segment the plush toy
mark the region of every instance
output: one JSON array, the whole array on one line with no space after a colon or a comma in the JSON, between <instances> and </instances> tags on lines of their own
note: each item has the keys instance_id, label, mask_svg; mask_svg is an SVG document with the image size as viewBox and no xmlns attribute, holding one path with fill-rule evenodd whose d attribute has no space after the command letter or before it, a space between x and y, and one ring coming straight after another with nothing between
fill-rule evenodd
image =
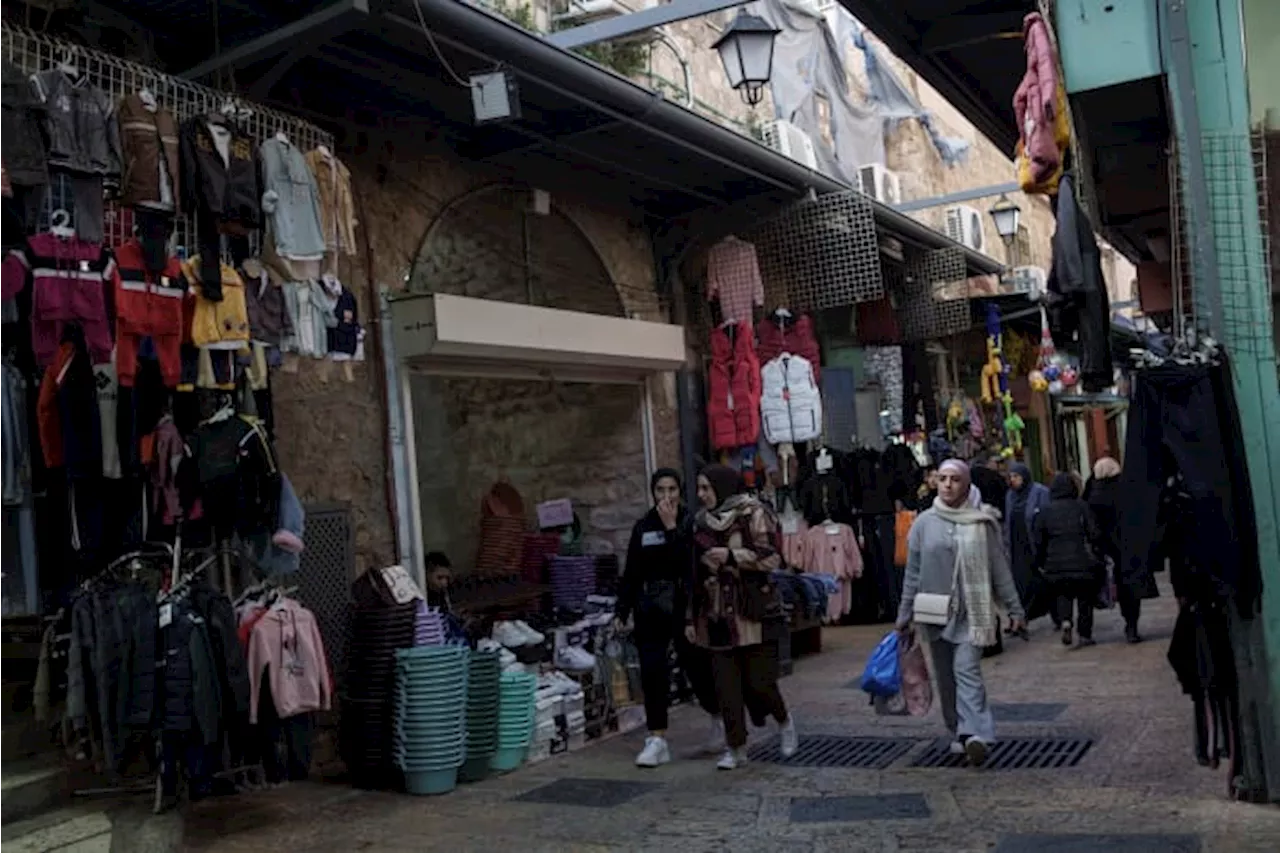
<instances>
[{"instance_id":1,"label":"plush toy","mask_svg":"<svg viewBox=\"0 0 1280 853\"><path fill-rule=\"evenodd\" d=\"M1068 366L1062 370L1061 377L1061 381L1064 387L1069 388L1074 387L1078 380L1078 372L1074 367Z\"/></svg>"},{"instance_id":2,"label":"plush toy","mask_svg":"<svg viewBox=\"0 0 1280 853\"><path fill-rule=\"evenodd\" d=\"M1025 428L1025 422L1014 408L1012 394L1006 391L1003 395L1002 399L1004 406L1005 418L1003 423L1007 437L1009 448L1016 452L1022 450L1022 433Z\"/></svg>"},{"instance_id":3,"label":"plush toy","mask_svg":"<svg viewBox=\"0 0 1280 853\"><path fill-rule=\"evenodd\" d=\"M1041 393L1047 391L1049 387L1049 383L1042 371L1038 370L1033 370L1027 375L1032 392Z\"/></svg>"},{"instance_id":4,"label":"plush toy","mask_svg":"<svg viewBox=\"0 0 1280 853\"><path fill-rule=\"evenodd\" d=\"M997 336L988 335L987 342L987 360L982 370L981 377L981 399L984 404L994 404L999 400L1001 392L1001 380L1004 370Z\"/></svg>"}]
</instances>

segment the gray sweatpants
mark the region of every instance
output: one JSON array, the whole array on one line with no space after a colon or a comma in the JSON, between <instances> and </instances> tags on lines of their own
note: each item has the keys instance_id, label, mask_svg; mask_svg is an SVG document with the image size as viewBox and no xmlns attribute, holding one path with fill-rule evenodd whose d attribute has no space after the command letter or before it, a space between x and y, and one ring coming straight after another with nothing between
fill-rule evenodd
<instances>
[{"instance_id":1,"label":"gray sweatpants","mask_svg":"<svg viewBox=\"0 0 1280 853\"><path fill-rule=\"evenodd\" d=\"M983 650L968 643L955 644L939 637L930 637L928 645L945 724L953 736L974 737L991 744L995 741L994 720L989 706L981 668Z\"/></svg>"}]
</instances>

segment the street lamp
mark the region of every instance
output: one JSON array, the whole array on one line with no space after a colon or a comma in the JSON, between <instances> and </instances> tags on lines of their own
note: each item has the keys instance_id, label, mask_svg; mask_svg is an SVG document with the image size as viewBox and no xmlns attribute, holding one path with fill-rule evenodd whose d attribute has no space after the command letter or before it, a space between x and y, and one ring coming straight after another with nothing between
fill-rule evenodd
<instances>
[{"instance_id":1,"label":"street lamp","mask_svg":"<svg viewBox=\"0 0 1280 853\"><path fill-rule=\"evenodd\" d=\"M1019 229L1021 209L1018 205L1002 194L999 200L990 208L989 212L998 234L1004 243L1011 263L1016 263L1017 259L1012 257L1016 247L1015 242Z\"/></svg>"},{"instance_id":2,"label":"street lamp","mask_svg":"<svg viewBox=\"0 0 1280 853\"><path fill-rule=\"evenodd\" d=\"M764 86L770 81L775 38L781 32L761 17L741 12L713 46L719 53L731 86L740 93L748 105L755 106L762 100Z\"/></svg>"}]
</instances>

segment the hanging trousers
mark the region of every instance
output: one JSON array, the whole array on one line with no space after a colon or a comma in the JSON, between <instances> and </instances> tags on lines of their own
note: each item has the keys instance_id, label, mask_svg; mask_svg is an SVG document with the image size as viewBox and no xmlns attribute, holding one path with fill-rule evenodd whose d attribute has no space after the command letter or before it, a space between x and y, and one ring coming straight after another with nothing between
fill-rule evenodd
<instances>
[{"instance_id":1,"label":"hanging trousers","mask_svg":"<svg viewBox=\"0 0 1280 853\"><path fill-rule=\"evenodd\" d=\"M1053 584L1053 591L1056 598L1057 616L1060 621L1074 626L1080 638L1087 639L1092 638L1094 615L1094 604L1096 597L1097 583L1089 581L1058 581ZM1073 618L1073 607L1077 613Z\"/></svg>"},{"instance_id":2,"label":"hanging trousers","mask_svg":"<svg viewBox=\"0 0 1280 853\"><path fill-rule=\"evenodd\" d=\"M271 691L268 665L263 671L259 690L258 739L259 755L267 782L274 783L305 780L309 777L312 749L313 719L312 713L302 713L286 718L279 718Z\"/></svg>"},{"instance_id":3,"label":"hanging trousers","mask_svg":"<svg viewBox=\"0 0 1280 853\"><path fill-rule=\"evenodd\" d=\"M669 665L669 649L674 645L679 663L696 696L698 703L708 714L720 714L708 652L690 644L685 636L683 619L655 614L636 614L635 640L639 658L647 728L651 731L665 731L668 727L668 710L670 702L671 673Z\"/></svg>"},{"instance_id":4,"label":"hanging trousers","mask_svg":"<svg viewBox=\"0 0 1280 853\"><path fill-rule=\"evenodd\" d=\"M975 737L992 744L995 738L994 718L989 706L981 668L983 650L968 643L955 644L943 639L939 629L924 625L945 724L953 735L962 738Z\"/></svg>"},{"instance_id":5,"label":"hanging trousers","mask_svg":"<svg viewBox=\"0 0 1280 853\"><path fill-rule=\"evenodd\" d=\"M788 719L788 710L778 687L779 669L778 647L776 641L711 652L716 691L726 731L727 746L735 749L745 745L748 738L747 713L757 725L763 725L770 714L780 724Z\"/></svg>"}]
</instances>

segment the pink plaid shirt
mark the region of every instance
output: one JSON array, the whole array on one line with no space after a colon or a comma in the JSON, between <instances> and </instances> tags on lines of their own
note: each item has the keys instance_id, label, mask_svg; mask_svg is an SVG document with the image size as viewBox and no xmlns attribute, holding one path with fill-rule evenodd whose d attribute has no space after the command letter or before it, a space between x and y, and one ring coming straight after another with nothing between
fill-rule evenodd
<instances>
[{"instance_id":1,"label":"pink plaid shirt","mask_svg":"<svg viewBox=\"0 0 1280 853\"><path fill-rule=\"evenodd\" d=\"M738 321L753 322L753 307L764 305L764 290L755 245L733 237L723 240L711 248L708 259L707 294L709 300L719 299L723 322Z\"/></svg>"}]
</instances>

